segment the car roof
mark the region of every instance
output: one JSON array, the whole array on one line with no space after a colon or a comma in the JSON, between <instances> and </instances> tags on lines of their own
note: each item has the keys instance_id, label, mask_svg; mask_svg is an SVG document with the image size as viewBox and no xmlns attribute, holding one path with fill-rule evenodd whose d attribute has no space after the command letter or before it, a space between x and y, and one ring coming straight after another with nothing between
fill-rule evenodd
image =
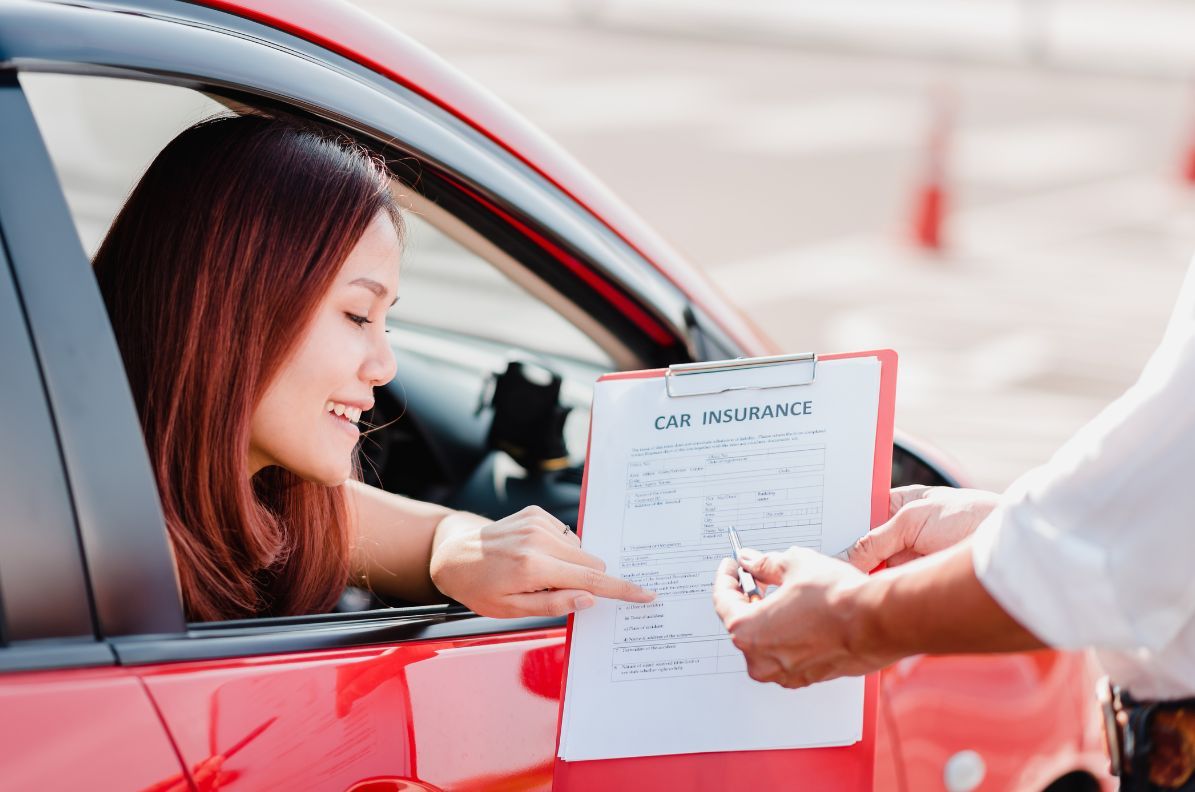
<instances>
[{"instance_id":1,"label":"car roof","mask_svg":"<svg viewBox=\"0 0 1195 792\"><path fill-rule=\"evenodd\" d=\"M428 99L488 137L580 203L640 253L752 355L774 351L774 345L705 278L608 189L557 144L489 92L421 44L345 0L295 3L291 0L194 0L197 4L220 10L279 29L354 61Z\"/></svg>"}]
</instances>

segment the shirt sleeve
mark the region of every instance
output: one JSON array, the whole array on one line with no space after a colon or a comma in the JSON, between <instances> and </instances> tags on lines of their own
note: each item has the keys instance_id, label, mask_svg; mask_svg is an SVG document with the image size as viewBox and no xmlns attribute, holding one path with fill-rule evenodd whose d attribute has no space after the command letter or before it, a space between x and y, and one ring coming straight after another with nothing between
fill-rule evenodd
<instances>
[{"instance_id":1,"label":"shirt sleeve","mask_svg":"<svg viewBox=\"0 0 1195 792\"><path fill-rule=\"evenodd\" d=\"M1161 651L1195 615L1195 265L1193 261L1165 336L1136 383L1072 438L1044 465L1015 482L973 537L973 563L978 579L1009 614L1045 642L1060 648L1143 649Z\"/></svg>"}]
</instances>

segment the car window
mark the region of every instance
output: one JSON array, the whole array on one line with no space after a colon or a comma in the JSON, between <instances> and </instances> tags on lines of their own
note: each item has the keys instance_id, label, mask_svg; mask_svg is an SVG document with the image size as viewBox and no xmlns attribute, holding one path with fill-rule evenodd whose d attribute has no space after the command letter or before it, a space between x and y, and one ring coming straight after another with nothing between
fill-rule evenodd
<instances>
[{"instance_id":1,"label":"car window","mask_svg":"<svg viewBox=\"0 0 1195 792\"><path fill-rule=\"evenodd\" d=\"M382 458L368 458L369 481L388 489L474 511L494 499L489 491L477 494L477 482L490 482L495 453L485 438L489 417L482 402L492 379L511 359L544 361L564 378L560 401L572 410L564 427L570 469L554 473L553 504L563 514L575 513L580 481L578 465L583 456L591 384L601 372L617 367L607 349L620 343L594 319L559 294L473 227L397 180L394 188L407 209L408 236L405 242L398 303L387 318L400 362L393 416L398 420L388 435L376 435L367 442L366 454L392 446L388 467ZM118 210L152 159L175 135L195 122L230 110L222 101L192 89L128 79L23 72L20 79L39 126L86 254L94 255ZM519 495L537 504L545 499L540 489ZM504 500L493 506L503 514L518 510Z\"/></svg>"}]
</instances>

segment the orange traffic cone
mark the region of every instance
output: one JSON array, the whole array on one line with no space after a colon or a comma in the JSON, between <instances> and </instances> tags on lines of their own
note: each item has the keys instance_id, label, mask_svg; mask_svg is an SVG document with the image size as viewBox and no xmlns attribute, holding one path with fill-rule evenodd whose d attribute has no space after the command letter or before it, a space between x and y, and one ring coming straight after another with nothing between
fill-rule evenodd
<instances>
[{"instance_id":1,"label":"orange traffic cone","mask_svg":"<svg viewBox=\"0 0 1195 792\"><path fill-rule=\"evenodd\" d=\"M1193 108L1191 120L1192 122L1191 132L1187 147L1184 153L1184 158L1182 164L1182 169L1181 178L1188 185L1195 186L1195 108ZM1195 98L1195 90L1192 89L1191 95ZM1191 88L1195 89L1194 83Z\"/></svg>"},{"instance_id":2,"label":"orange traffic cone","mask_svg":"<svg viewBox=\"0 0 1195 792\"><path fill-rule=\"evenodd\" d=\"M945 185L945 163L952 121L952 96L948 90L940 89L934 93L931 119L921 182L916 189L912 222L912 235L914 244L921 248L939 252L944 246L943 227L948 201Z\"/></svg>"},{"instance_id":3,"label":"orange traffic cone","mask_svg":"<svg viewBox=\"0 0 1195 792\"><path fill-rule=\"evenodd\" d=\"M943 244L941 231L944 211L944 199L942 185L935 181L929 181L921 185L916 201L916 209L913 228L915 244L922 248L937 251L942 250Z\"/></svg>"},{"instance_id":4,"label":"orange traffic cone","mask_svg":"<svg viewBox=\"0 0 1195 792\"><path fill-rule=\"evenodd\" d=\"M1183 173L1183 179L1188 185L1195 186L1195 130L1193 130L1190 142L1186 151Z\"/></svg>"}]
</instances>

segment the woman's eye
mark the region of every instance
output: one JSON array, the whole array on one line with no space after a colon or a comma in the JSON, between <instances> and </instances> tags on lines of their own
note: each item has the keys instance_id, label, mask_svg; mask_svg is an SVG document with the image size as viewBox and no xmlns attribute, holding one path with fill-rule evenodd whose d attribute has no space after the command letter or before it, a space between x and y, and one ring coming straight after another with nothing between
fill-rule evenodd
<instances>
[{"instance_id":1,"label":"woman's eye","mask_svg":"<svg viewBox=\"0 0 1195 792\"><path fill-rule=\"evenodd\" d=\"M373 322L366 317L350 313L346 313L345 315L348 319L359 327Z\"/></svg>"}]
</instances>

